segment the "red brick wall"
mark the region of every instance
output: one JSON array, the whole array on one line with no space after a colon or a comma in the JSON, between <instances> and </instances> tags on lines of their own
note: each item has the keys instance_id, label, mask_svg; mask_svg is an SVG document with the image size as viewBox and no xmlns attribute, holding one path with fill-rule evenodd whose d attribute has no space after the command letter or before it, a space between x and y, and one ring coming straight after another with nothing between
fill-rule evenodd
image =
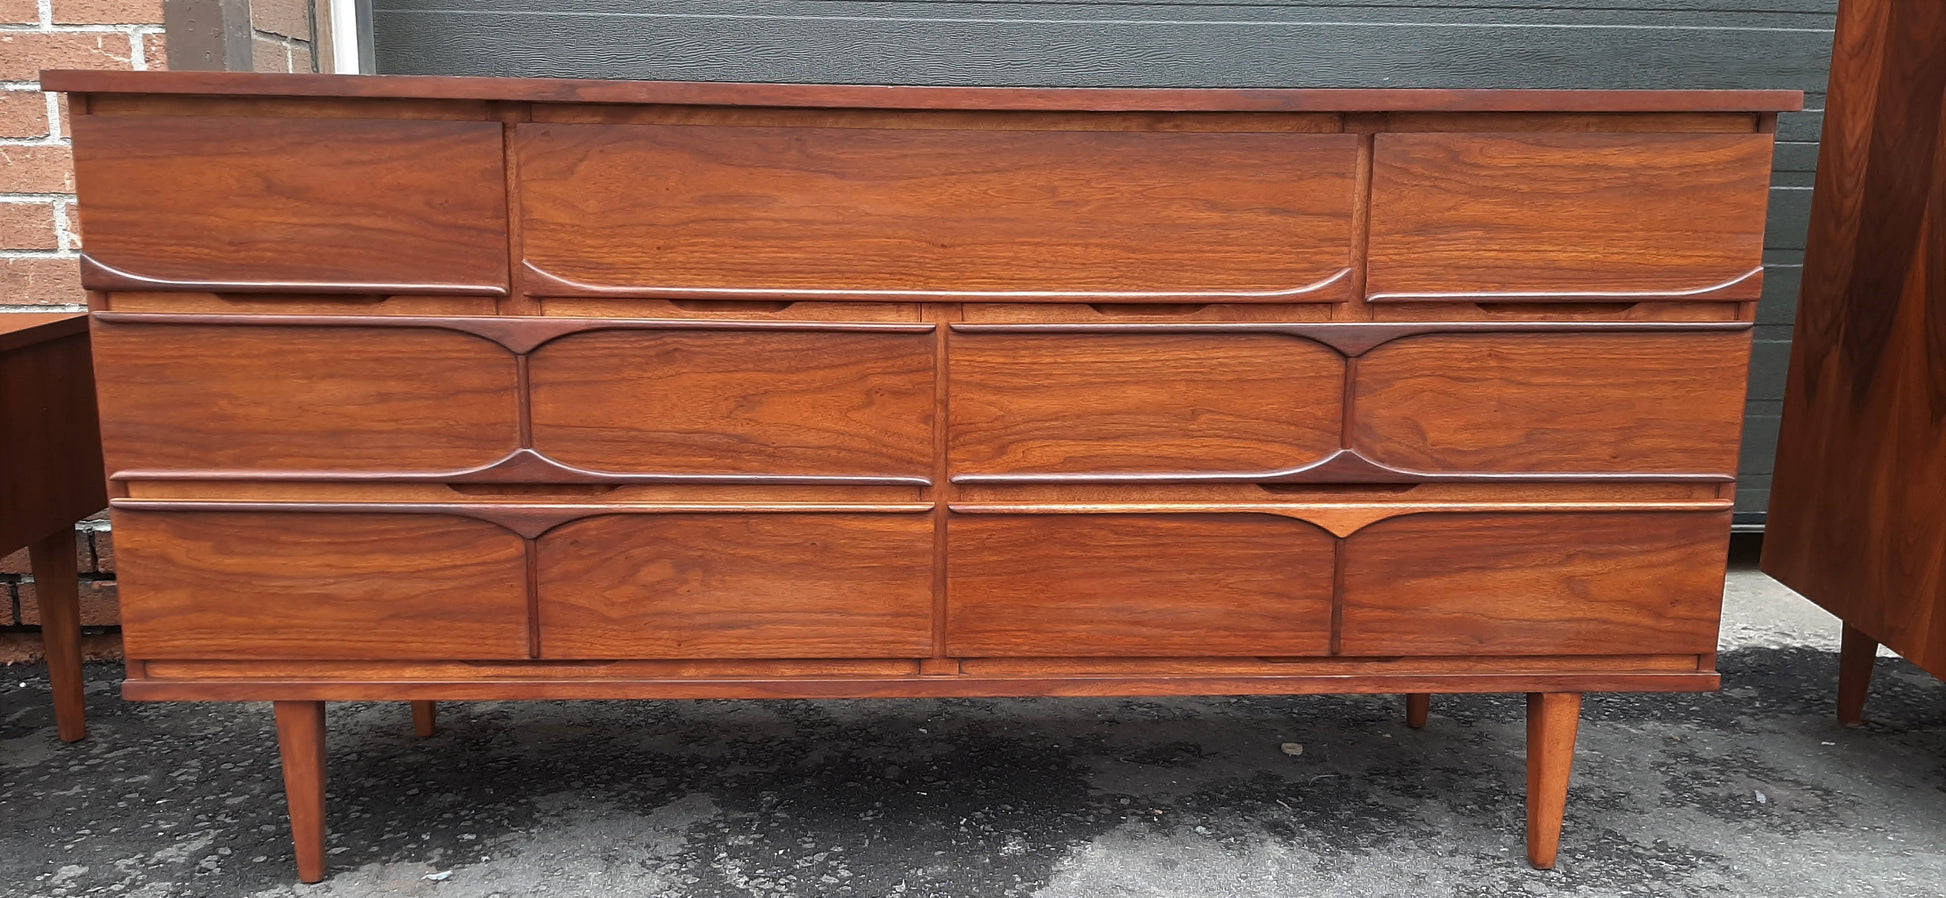
<instances>
[{"instance_id":1,"label":"red brick wall","mask_svg":"<svg viewBox=\"0 0 1946 898\"><path fill-rule=\"evenodd\" d=\"M66 114L62 97L41 92L37 72L48 67L156 70L167 68L162 0L0 0L0 313L83 309L86 301L79 285L77 255L83 243L74 200L72 165L64 125ZM253 57L257 71L314 71L311 0L255 0L251 5ZM37 658L39 614L24 550L0 559L0 664ZM117 625L112 535L104 515L77 525L77 553L81 575L82 623L91 628ZM113 654L113 636L91 640L90 655Z\"/></svg>"}]
</instances>

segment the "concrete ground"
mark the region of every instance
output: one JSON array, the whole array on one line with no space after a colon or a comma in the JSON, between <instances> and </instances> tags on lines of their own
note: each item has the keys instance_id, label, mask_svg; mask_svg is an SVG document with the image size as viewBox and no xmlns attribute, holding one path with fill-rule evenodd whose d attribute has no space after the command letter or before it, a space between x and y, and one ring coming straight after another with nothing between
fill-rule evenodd
<instances>
[{"instance_id":1,"label":"concrete ground","mask_svg":"<svg viewBox=\"0 0 1946 898\"><path fill-rule=\"evenodd\" d=\"M1523 721L1518 696L1439 697L1426 730L1407 730L1396 697L856 701L493 703L442 705L440 735L415 741L404 704L331 706L331 878L317 887L295 884L269 709L262 705L128 704L116 698L118 667L90 664L91 739L68 747L55 740L45 677L37 666L0 670L0 895L273 896L1107 896L1937 896L1946 894L1946 687L1902 661L1882 657L1864 728L1845 731L1832 722L1838 626L1829 616L1754 571L1739 570L1729 582L1719 695L1592 695L1587 702L1559 869L1537 873L1523 863Z\"/></svg>"}]
</instances>

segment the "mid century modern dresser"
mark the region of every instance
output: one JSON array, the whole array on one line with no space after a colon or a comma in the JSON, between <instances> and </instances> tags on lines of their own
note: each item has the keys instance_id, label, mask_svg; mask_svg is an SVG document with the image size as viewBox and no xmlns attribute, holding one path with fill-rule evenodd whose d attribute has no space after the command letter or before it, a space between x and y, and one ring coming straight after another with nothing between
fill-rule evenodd
<instances>
[{"instance_id":1,"label":"mid century modern dresser","mask_svg":"<svg viewBox=\"0 0 1946 898\"><path fill-rule=\"evenodd\" d=\"M1581 692L1715 688L1714 651L1776 112L1799 107L1794 93L955 89L61 71L45 83L70 95L109 482L120 556L131 699L275 701L302 879L323 875L323 701L1394 692L1464 692L1529 692L1529 858L1554 863Z\"/></svg>"}]
</instances>

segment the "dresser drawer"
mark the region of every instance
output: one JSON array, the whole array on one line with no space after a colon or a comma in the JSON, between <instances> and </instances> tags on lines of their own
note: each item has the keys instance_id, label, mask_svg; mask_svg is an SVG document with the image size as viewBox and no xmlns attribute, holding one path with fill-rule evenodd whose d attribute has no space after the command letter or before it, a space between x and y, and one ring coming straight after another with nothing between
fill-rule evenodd
<instances>
[{"instance_id":1,"label":"dresser drawer","mask_svg":"<svg viewBox=\"0 0 1946 898\"><path fill-rule=\"evenodd\" d=\"M1132 475L1260 473L1298 467L1321 460L1339 447L1345 359L1321 344L1278 334L1036 334L966 332L953 334L950 352L950 471L956 476L999 479L1009 475Z\"/></svg>"},{"instance_id":2,"label":"dresser drawer","mask_svg":"<svg viewBox=\"0 0 1946 898\"><path fill-rule=\"evenodd\" d=\"M1748 331L1727 332L1596 334L1432 334L1405 338L1374 348L1358 360L1353 394L1352 445L1371 460L1402 470L1427 473L1560 474L1610 473L1732 476L1736 472L1750 340Z\"/></svg>"},{"instance_id":3,"label":"dresser drawer","mask_svg":"<svg viewBox=\"0 0 1946 898\"><path fill-rule=\"evenodd\" d=\"M490 122L204 116L73 116L77 184L87 242L84 280L91 289L185 288L250 293L299 291L370 294L443 292L504 293L507 285L507 247L502 125Z\"/></svg>"},{"instance_id":4,"label":"dresser drawer","mask_svg":"<svg viewBox=\"0 0 1946 898\"><path fill-rule=\"evenodd\" d=\"M1367 288L1371 300L1558 301L1753 300L1758 299L1773 135L1763 133L1382 133L1375 136Z\"/></svg>"},{"instance_id":5,"label":"dresser drawer","mask_svg":"<svg viewBox=\"0 0 1946 898\"><path fill-rule=\"evenodd\" d=\"M815 295L828 299L999 298L1014 301L1088 301L1089 296L1182 302L1208 295L1253 299L1339 301L1347 298L1358 138L1347 134L651 125L534 123L515 128L528 291L545 295Z\"/></svg>"},{"instance_id":6,"label":"dresser drawer","mask_svg":"<svg viewBox=\"0 0 1946 898\"><path fill-rule=\"evenodd\" d=\"M124 641L128 657L143 659L447 660L527 659L526 550L522 538L488 522L441 515L137 511L118 509L113 513Z\"/></svg>"},{"instance_id":7,"label":"dresser drawer","mask_svg":"<svg viewBox=\"0 0 1946 898\"><path fill-rule=\"evenodd\" d=\"M443 329L340 326L223 326L96 321L94 330L103 436L109 472L376 472L407 474L461 471L497 462L519 445L519 381L515 356L487 339Z\"/></svg>"},{"instance_id":8,"label":"dresser drawer","mask_svg":"<svg viewBox=\"0 0 1946 898\"><path fill-rule=\"evenodd\" d=\"M1344 655L1600 654L1713 652L1716 645L1731 515L1726 511L1551 513L1427 513L1382 520L1356 532L1345 541L1341 648Z\"/></svg>"},{"instance_id":9,"label":"dresser drawer","mask_svg":"<svg viewBox=\"0 0 1946 898\"><path fill-rule=\"evenodd\" d=\"M571 466L618 474L894 476L927 479L934 471L935 349L931 333L724 329L720 330L600 330L566 336L540 347L530 358L534 447L548 456Z\"/></svg>"},{"instance_id":10,"label":"dresser drawer","mask_svg":"<svg viewBox=\"0 0 1946 898\"><path fill-rule=\"evenodd\" d=\"M932 653L934 524L929 515L842 513L614 514L573 522L546 533L536 546L541 656L548 659L817 658L927 657Z\"/></svg>"},{"instance_id":11,"label":"dresser drawer","mask_svg":"<svg viewBox=\"0 0 1946 898\"><path fill-rule=\"evenodd\" d=\"M1330 644L1334 538L1309 523L1272 515L1213 513L1185 514L955 514L949 522L947 653L962 657L1055 656L1193 657L1326 654Z\"/></svg>"}]
</instances>

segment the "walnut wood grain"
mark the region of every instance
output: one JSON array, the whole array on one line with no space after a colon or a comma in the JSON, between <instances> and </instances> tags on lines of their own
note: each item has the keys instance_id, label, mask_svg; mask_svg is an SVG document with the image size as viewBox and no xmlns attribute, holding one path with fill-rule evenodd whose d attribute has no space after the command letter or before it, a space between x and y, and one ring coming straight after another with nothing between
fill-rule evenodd
<instances>
[{"instance_id":1,"label":"walnut wood grain","mask_svg":"<svg viewBox=\"0 0 1946 898\"><path fill-rule=\"evenodd\" d=\"M1763 570L1836 615L1865 639L1881 643L1936 676L1946 677L1946 493L1946 53L1946 5L1849 0L1841 7L1821 151L1764 548Z\"/></svg>"},{"instance_id":2,"label":"walnut wood grain","mask_svg":"<svg viewBox=\"0 0 1946 898\"><path fill-rule=\"evenodd\" d=\"M1367 292L1372 301L1431 299L1518 301L1717 299L1754 301L1760 293L1762 252L1772 136L1761 134L1383 134L1376 136Z\"/></svg>"},{"instance_id":3,"label":"walnut wood grain","mask_svg":"<svg viewBox=\"0 0 1946 898\"><path fill-rule=\"evenodd\" d=\"M493 100L534 102L788 106L829 108L1192 111L1439 111L1716 112L1797 111L1804 99L1800 91L1425 89L1081 89L759 84L417 76L286 75L271 73L157 72L136 73L90 70L52 70L41 73L46 90L79 93L175 94L286 97L339 97Z\"/></svg>"},{"instance_id":4,"label":"walnut wood grain","mask_svg":"<svg viewBox=\"0 0 1946 898\"><path fill-rule=\"evenodd\" d=\"M949 519L947 653L953 656L1143 656L1306 655L1324 653L1329 641L1333 538L1313 525L1269 516L1209 513L1170 515L987 515Z\"/></svg>"},{"instance_id":5,"label":"walnut wood grain","mask_svg":"<svg viewBox=\"0 0 1946 898\"><path fill-rule=\"evenodd\" d=\"M603 516L570 524L545 535L537 545L537 578L543 659L691 658L838 658L917 657L932 654L933 523L919 515L813 514L751 514Z\"/></svg>"},{"instance_id":6,"label":"walnut wood grain","mask_svg":"<svg viewBox=\"0 0 1946 898\"><path fill-rule=\"evenodd\" d=\"M949 470L955 475L1246 472L1298 467L1320 460L1337 448L1344 362L1327 347L1270 334L1201 335L991 335L968 333L950 343Z\"/></svg>"},{"instance_id":7,"label":"walnut wood grain","mask_svg":"<svg viewBox=\"0 0 1946 898\"><path fill-rule=\"evenodd\" d=\"M248 292L506 292L505 199L501 183L501 128L487 123L380 120L198 117L114 117L74 116L76 180L91 267L84 267L84 285L94 289L232 289Z\"/></svg>"},{"instance_id":8,"label":"walnut wood grain","mask_svg":"<svg viewBox=\"0 0 1946 898\"><path fill-rule=\"evenodd\" d=\"M986 298L1181 302L1196 298L1340 301L1350 260L1355 137L1323 134L944 131L630 125L535 124L516 126L528 292L544 295L807 297L833 300Z\"/></svg>"},{"instance_id":9,"label":"walnut wood grain","mask_svg":"<svg viewBox=\"0 0 1946 898\"><path fill-rule=\"evenodd\" d=\"M612 473L808 475L925 478L932 473L934 382L933 342L930 335L812 332L607 331L561 337L535 352L530 363L534 447L566 465Z\"/></svg>"},{"instance_id":10,"label":"walnut wood grain","mask_svg":"<svg viewBox=\"0 0 1946 898\"><path fill-rule=\"evenodd\" d=\"M1353 390L1350 444L1379 466L1420 472L1693 474L1731 476L1736 473L1750 341L1747 333L1666 334L1566 334L1542 338L1478 334L1417 336L1386 344L1360 358Z\"/></svg>"},{"instance_id":11,"label":"walnut wood grain","mask_svg":"<svg viewBox=\"0 0 1946 898\"><path fill-rule=\"evenodd\" d=\"M1623 512L1596 515L1473 513L1416 515L1379 522L1346 539L1341 650L1346 655L1606 653L1640 651L1711 651L1715 647L1729 533L1729 511Z\"/></svg>"},{"instance_id":12,"label":"walnut wood grain","mask_svg":"<svg viewBox=\"0 0 1946 898\"><path fill-rule=\"evenodd\" d=\"M117 508L114 513L124 644L129 658L385 659L389 660L527 658L526 548L522 539L489 523L453 517L375 514L306 515L257 512L170 512Z\"/></svg>"},{"instance_id":13,"label":"walnut wood grain","mask_svg":"<svg viewBox=\"0 0 1946 898\"><path fill-rule=\"evenodd\" d=\"M391 472L440 473L494 464L518 446L517 415L519 399L514 358L490 341L448 331L397 328L239 327L200 325L149 326L117 317L97 321L94 346L103 375L99 392L109 470Z\"/></svg>"}]
</instances>

